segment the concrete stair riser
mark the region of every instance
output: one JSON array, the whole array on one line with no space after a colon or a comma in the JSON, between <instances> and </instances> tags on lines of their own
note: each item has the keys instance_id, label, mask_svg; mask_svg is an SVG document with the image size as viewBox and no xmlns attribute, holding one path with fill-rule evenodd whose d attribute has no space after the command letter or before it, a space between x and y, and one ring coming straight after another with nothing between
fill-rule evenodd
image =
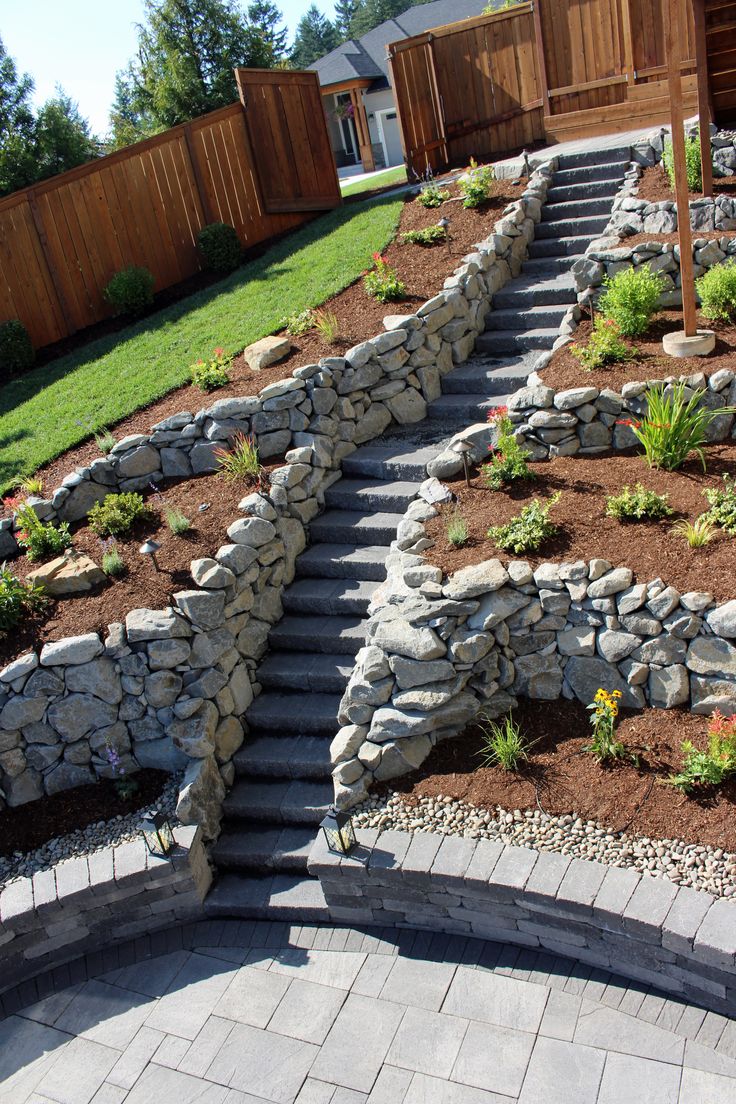
<instances>
[{"instance_id":1,"label":"concrete stair riser","mask_svg":"<svg viewBox=\"0 0 736 1104\"><path fill-rule=\"evenodd\" d=\"M512 309L501 309L493 311L487 322L486 332L493 332L514 329L519 329L521 325L530 329L553 328L558 330L561 321L567 309L566 304L544 304Z\"/></svg>"},{"instance_id":2,"label":"concrete stair riser","mask_svg":"<svg viewBox=\"0 0 736 1104\"><path fill-rule=\"evenodd\" d=\"M411 482L344 477L328 489L325 494L325 507L349 510L365 510L398 513L403 513L416 494L416 484Z\"/></svg>"},{"instance_id":3,"label":"concrete stair riser","mask_svg":"<svg viewBox=\"0 0 736 1104\"><path fill-rule=\"evenodd\" d=\"M405 481L410 480L420 484L425 477L427 463L436 455L436 448L409 448L403 445L366 445L346 457L342 464L343 475L347 477L364 476L376 479L385 479Z\"/></svg>"},{"instance_id":4,"label":"concrete stair riser","mask_svg":"<svg viewBox=\"0 0 736 1104\"><path fill-rule=\"evenodd\" d=\"M552 325L528 330L488 330L479 336L476 343L477 352L493 355L520 353L533 349L543 350L552 348L559 335L559 327Z\"/></svg>"},{"instance_id":5,"label":"concrete stair riser","mask_svg":"<svg viewBox=\"0 0 736 1104\"><path fill-rule=\"evenodd\" d=\"M283 604L286 611L294 613L323 613L339 615L365 614L377 584L371 582L355 580L333 580L315 579L313 580L298 580L284 594Z\"/></svg>"},{"instance_id":6,"label":"concrete stair riser","mask_svg":"<svg viewBox=\"0 0 736 1104\"><path fill-rule=\"evenodd\" d=\"M327 511L311 523L311 539L313 544L326 543L341 543L347 545L388 545L394 539L397 527L403 516L403 512L392 513L334 509Z\"/></svg>"},{"instance_id":7,"label":"concrete stair riser","mask_svg":"<svg viewBox=\"0 0 736 1104\"><path fill-rule=\"evenodd\" d=\"M332 736L278 736L271 732L263 733L251 731L245 744L234 758L236 777L259 777L263 778L282 777L297 779L323 779L329 775L331 767L329 749Z\"/></svg>"},{"instance_id":8,"label":"concrete stair riser","mask_svg":"<svg viewBox=\"0 0 736 1104\"><path fill-rule=\"evenodd\" d=\"M560 168L564 170L604 164L617 163L629 164L631 154L630 146L623 145L616 147L602 147L597 150L586 150L564 154L560 158ZM557 182L557 173L554 181Z\"/></svg>"},{"instance_id":9,"label":"concrete stair riser","mask_svg":"<svg viewBox=\"0 0 736 1104\"><path fill-rule=\"evenodd\" d=\"M576 258L584 254L590 242L596 235L576 236L569 237L542 239L534 239L529 248L530 259L557 257L563 257L568 259L566 271Z\"/></svg>"},{"instance_id":10,"label":"concrete stair riser","mask_svg":"<svg viewBox=\"0 0 736 1104\"><path fill-rule=\"evenodd\" d=\"M272 730L286 734L304 735L309 734L333 735L338 729L337 714L340 702L340 695L315 693L297 695L270 690L264 690L255 700L246 712L245 717L249 727L265 730Z\"/></svg>"},{"instance_id":11,"label":"concrete stair riser","mask_svg":"<svg viewBox=\"0 0 736 1104\"><path fill-rule=\"evenodd\" d=\"M460 368L445 380L445 393L437 402L441 404L443 398L456 395L482 395L489 397L497 395L504 398L519 387L524 386L529 372L529 363L523 357L505 364L493 361L476 363ZM430 417L436 408L436 404L431 404Z\"/></svg>"},{"instance_id":12,"label":"concrete stair riser","mask_svg":"<svg viewBox=\"0 0 736 1104\"><path fill-rule=\"evenodd\" d=\"M269 654L260 665L258 672L259 681L263 687L330 693L342 693L348 683L353 664L348 656L324 654L310 656L300 653L291 653L281 652Z\"/></svg>"},{"instance_id":13,"label":"concrete stair riser","mask_svg":"<svg viewBox=\"0 0 736 1104\"><path fill-rule=\"evenodd\" d=\"M525 264L523 275L506 289L498 292L494 298L494 311L510 309L522 309L532 306L563 304L567 305L576 302L576 287L573 279L566 274L553 275L542 283L539 278L527 277L527 268ZM443 385L455 374L452 373L443 380Z\"/></svg>"},{"instance_id":14,"label":"concrete stair riser","mask_svg":"<svg viewBox=\"0 0 736 1104\"><path fill-rule=\"evenodd\" d=\"M377 581L383 581L386 576L385 562L387 547L379 545L366 545L352 548L343 544L325 542L309 548L296 560L296 577L343 578Z\"/></svg>"},{"instance_id":15,"label":"concrete stair riser","mask_svg":"<svg viewBox=\"0 0 736 1104\"><path fill-rule=\"evenodd\" d=\"M601 197L572 200L545 205L542 214L542 223L567 218L575 218L607 216L610 209L610 202L607 194Z\"/></svg>"},{"instance_id":16,"label":"concrete stair riser","mask_svg":"<svg viewBox=\"0 0 736 1104\"><path fill-rule=\"evenodd\" d=\"M330 654L355 655L365 643L365 632L364 619L359 617L324 617L304 615L286 615L278 625L269 633L270 648L312 653L316 651Z\"/></svg>"},{"instance_id":17,"label":"concrete stair riser","mask_svg":"<svg viewBox=\"0 0 736 1104\"><path fill-rule=\"evenodd\" d=\"M587 235L590 239L602 233L609 220L608 214L593 217L577 218L564 217L555 221L544 222L538 226L534 242L567 237Z\"/></svg>"},{"instance_id":18,"label":"concrete stair riser","mask_svg":"<svg viewBox=\"0 0 736 1104\"><path fill-rule=\"evenodd\" d=\"M615 173L609 178L602 178L595 180L583 180L578 183L569 183L563 186L551 188L548 193L548 200L544 211L548 208L552 209L559 204L583 200L605 198L609 202L618 190L626 167L622 166L620 172Z\"/></svg>"}]
</instances>

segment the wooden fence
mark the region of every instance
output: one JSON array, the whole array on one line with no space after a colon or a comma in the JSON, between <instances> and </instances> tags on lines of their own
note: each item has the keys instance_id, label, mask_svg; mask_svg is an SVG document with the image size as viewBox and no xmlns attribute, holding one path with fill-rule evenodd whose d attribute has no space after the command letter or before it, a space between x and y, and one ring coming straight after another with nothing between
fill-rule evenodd
<instances>
[{"instance_id":1,"label":"wooden fence","mask_svg":"<svg viewBox=\"0 0 736 1104\"><path fill-rule=\"evenodd\" d=\"M109 315L102 291L114 273L129 264L145 265L154 276L157 291L191 276L202 268L195 241L200 227L217 220L233 225L246 248L300 225L315 211L337 206L341 200L316 74L240 70L239 85L246 99L27 189L0 200L0 318L19 318L26 326L36 347L48 345ZM304 150L307 119L309 123L309 158Z\"/></svg>"},{"instance_id":2,"label":"wooden fence","mask_svg":"<svg viewBox=\"0 0 736 1104\"><path fill-rule=\"evenodd\" d=\"M407 165L421 175L428 164L433 171L477 157L498 156L538 140L559 141L665 122L669 116L661 5L669 0L535 0L505 11L445 26L388 46ZM682 26L687 27L683 66L686 110L694 110L696 100L695 47L691 0L673 0L681 9Z\"/></svg>"}]
</instances>

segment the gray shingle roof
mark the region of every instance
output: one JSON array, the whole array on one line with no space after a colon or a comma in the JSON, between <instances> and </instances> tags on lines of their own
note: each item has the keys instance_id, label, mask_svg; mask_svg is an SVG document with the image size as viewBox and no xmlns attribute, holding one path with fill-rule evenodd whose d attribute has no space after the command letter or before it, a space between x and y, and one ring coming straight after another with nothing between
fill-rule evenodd
<instances>
[{"instance_id":1,"label":"gray shingle roof","mask_svg":"<svg viewBox=\"0 0 736 1104\"><path fill-rule=\"evenodd\" d=\"M325 86L368 77L373 81L371 91L389 85L386 49L388 44L422 33L432 28L481 14L487 0L431 0L431 2L411 7L393 19L386 21L365 34L358 40L349 40L318 60L308 68L318 72L320 85Z\"/></svg>"}]
</instances>

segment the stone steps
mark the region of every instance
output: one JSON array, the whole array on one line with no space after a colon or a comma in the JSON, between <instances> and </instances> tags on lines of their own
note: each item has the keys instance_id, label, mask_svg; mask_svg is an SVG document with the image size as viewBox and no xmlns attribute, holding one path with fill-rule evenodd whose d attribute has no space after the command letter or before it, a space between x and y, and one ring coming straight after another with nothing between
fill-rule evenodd
<instances>
[{"instance_id":1,"label":"stone steps","mask_svg":"<svg viewBox=\"0 0 736 1104\"><path fill-rule=\"evenodd\" d=\"M530 280L535 278L544 286L547 280L551 280L556 277L568 274L573 263L584 254L552 255L537 257L531 257L523 262L522 274ZM545 243L546 248L551 243Z\"/></svg>"},{"instance_id":2,"label":"stone steps","mask_svg":"<svg viewBox=\"0 0 736 1104\"><path fill-rule=\"evenodd\" d=\"M258 678L262 686L283 689L287 688L300 691L331 692L342 693L348 681L352 668L352 661L350 657L337 654L324 654L310 655L302 653L272 652L265 657L258 670Z\"/></svg>"},{"instance_id":3,"label":"stone steps","mask_svg":"<svg viewBox=\"0 0 736 1104\"><path fill-rule=\"evenodd\" d=\"M297 613L324 613L337 615L366 614L372 596L378 583L363 580L299 579L283 595L283 606L286 611Z\"/></svg>"},{"instance_id":4,"label":"stone steps","mask_svg":"<svg viewBox=\"0 0 736 1104\"><path fill-rule=\"evenodd\" d=\"M610 201L607 192L597 197L588 197L573 199L568 198L559 202L547 203L542 211L542 222L546 223L561 219L574 219L586 217L595 217L608 216L610 209Z\"/></svg>"},{"instance_id":5,"label":"stone steps","mask_svg":"<svg viewBox=\"0 0 736 1104\"><path fill-rule=\"evenodd\" d=\"M367 507L365 510L329 509L311 523L310 530L312 543L339 543L347 545L388 545L395 536L396 529L403 516L403 511L392 513L385 511L372 512Z\"/></svg>"},{"instance_id":6,"label":"stone steps","mask_svg":"<svg viewBox=\"0 0 736 1104\"><path fill-rule=\"evenodd\" d=\"M551 328L558 332L560 323L567 310L567 304L542 304L537 305L518 307L514 309L507 308L495 310L489 314L486 327L486 333L499 331L516 330L521 324L524 328L532 331Z\"/></svg>"},{"instance_id":7,"label":"stone steps","mask_svg":"<svg viewBox=\"0 0 736 1104\"><path fill-rule=\"evenodd\" d=\"M629 164L631 152L629 144L615 147L607 147L603 146L596 150L588 149L562 155L560 159L564 171L602 165L608 165L612 163L621 164L619 163ZM557 175L554 182L557 183Z\"/></svg>"},{"instance_id":8,"label":"stone steps","mask_svg":"<svg viewBox=\"0 0 736 1104\"><path fill-rule=\"evenodd\" d=\"M306 874L309 851L314 840L314 830L308 826L261 828L254 826L246 831L224 831L212 849L211 856L219 869L251 870L261 872L275 869Z\"/></svg>"},{"instance_id":9,"label":"stone steps","mask_svg":"<svg viewBox=\"0 0 736 1104\"><path fill-rule=\"evenodd\" d=\"M280 874L269 877L245 877L238 873L225 873L217 882L205 901L205 911L209 917L236 917L304 922L308 923L327 920L329 915L318 880L298 874L291 875Z\"/></svg>"},{"instance_id":10,"label":"stone steps","mask_svg":"<svg viewBox=\"0 0 736 1104\"><path fill-rule=\"evenodd\" d=\"M551 349L559 334L559 326L549 325L531 329L522 329L488 330L479 336L476 342L476 352L494 355L505 353L522 353L531 349Z\"/></svg>"},{"instance_id":11,"label":"stone steps","mask_svg":"<svg viewBox=\"0 0 736 1104\"><path fill-rule=\"evenodd\" d=\"M340 578L376 581L383 581L386 576L385 560L386 554L386 546L378 544L352 547L345 544L333 542L324 542L310 547L296 560L296 577Z\"/></svg>"},{"instance_id":12,"label":"stone steps","mask_svg":"<svg viewBox=\"0 0 736 1104\"><path fill-rule=\"evenodd\" d=\"M506 405L510 395L506 394L493 395L490 399L486 394L472 393L444 394L437 400L429 405L428 410L429 417L435 420L440 421L452 432L464 427L471 423L485 421L489 412L493 407Z\"/></svg>"},{"instance_id":13,"label":"stone steps","mask_svg":"<svg viewBox=\"0 0 736 1104\"><path fill-rule=\"evenodd\" d=\"M247 741L233 759L237 777L268 778L278 777L308 779L323 779L330 774L330 759L329 748L331 737L326 735L299 736L281 735L270 732L260 732L256 730L249 733Z\"/></svg>"},{"instance_id":14,"label":"stone steps","mask_svg":"<svg viewBox=\"0 0 736 1104\"><path fill-rule=\"evenodd\" d=\"M544 281L537 276L527 274L528 270L525 263L522 276L512 282L494 296L494 311L514 308L521 309L531 306L538 306L550 304L570 304L576 302L576 289L574 279L567 273L550 273ZM448 376L447 380L452 378L454 372Z\"/></svg>"},{"instance_id":15,"label":"stone steps","mask_svg":"<svg viewBox=\"0 0 736 1104\"><path fill-rule=\"evenodd\" d=\"M329 488L325 494L325 505L329 508L349 510L362 510L403 514L416 494L417 486L415 482L364 477L360 478L343 477Z\"/></svg>"},{"instance_id":16,"label":"stone steps","mask_svg":"<svg viewBox=\"0 0 736 1104\"><path fill-rule=\"evenodd\" d=\"M395 480L421 482L425 477L427 463L436 455L436 448L411 448L402 442L396 444L364 445L342 461L342 470L345 476L358 475Z\"/></svg>"},{"instance_id":17,"label":"stone steps","mask_svg":"<svg viewBox=\"0 0 736 1104\"><path fill-rule=\"evenodd\" d=\"M529 245L529 255L531 259L555 257L564 257L569 258L570 265L579 256L583 254L592 239L592 235L574 236L551 238L543 240L536 239Z\"/></svg>"},{"instance_id":18,"label":"stone steps","mask_svg":"<svg viewBox=\"0 0 736 1104\"><path fill-rule=\"evenodd\" d=\"M263 779L237 778L224 803L227 821L233 820L277 824L297 824L318 826L332 802L333 790L330 775L320 780L304 780L287 777Z\"/></svg>"},{"instance_id":19,"label":"stone steps","mask_svg":"<svg viewBox=\"0 0 736 1104\"><path fill-rule=\"evenodd\" d=\"M537 231L535 235L535 242L559 238L587 236L589 240L601 234L608 222L608 214L600 216L581 218L572 218L568 217L542 223L537 226Z\"/></svg>"},{"instance_id":20,"label":"stone steps","mask_svg":"<svg viewBox=\"0 0 736 1104\"><path fill-rule=\"evenodd\" d=\"M622 165L620 171L612 165L612 176L595 179L582 180L578 183L569 183L563 186L554 186L548 190L548 206L588 199L597 199L604 197L609 201L618 189L623 173L628 166Z\"/></svg>"},{"instance_id":21,"label":"stone steps","mask_svg":"<svg viewBox=\"0 0 736 1104\"><path fill-rule=\"evenodd\" d=\"M364 619L358 616L328 616L291 614L286 616L269 632L269 642L272 649L312 653L316 651L328 654L355 655L365 643L365 630Z\"/></svg>"},{"instance_id":22,"label":"stone steps","mask_svg":"<svg viewBox=\"0 0 736 1104\"><path fill-rule=\"evenodd\" d=\"M468 394L483 395L494 399L493 405L503 405L496 400L496 396L505 398L515 390L525 384L530 368L528 359L521 357L505 360L484 359L475 357L449 375L444 382L445 392L437 402L441 404L443 399L452 395ZM430 406L430 416L435 416L436 403Z\"/></svg>"},{"instance_id":23,"label":"stone steps","mask_svg":"<svg viewBox=\"0 0 736 1104\"><path fill-rule=\"evenodd\" d=\"M250 729L273 730L287 734L305 735L318 733L322 735L334 735L338 728L337 715L341 695L315 692L307 694L281 693L275 690L264 690L253 702L244 715Z\"/></svg>"}]
</instances>

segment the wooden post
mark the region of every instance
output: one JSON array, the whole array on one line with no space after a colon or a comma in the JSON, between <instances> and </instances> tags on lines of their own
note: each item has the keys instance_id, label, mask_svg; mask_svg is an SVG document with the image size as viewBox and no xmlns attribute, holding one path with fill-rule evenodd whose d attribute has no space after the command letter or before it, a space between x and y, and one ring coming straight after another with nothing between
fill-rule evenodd
<instances>
[{"instance_id":1,"label":"wooden post","mask_svg":"<svg viewBox=\"0 0 736 1104\"><path fill-rule=\"evenodd\" d=\"M375 170L375 163L370 136L370 132L361 89L352 87L349 91L358 140L362 164L365 172L371 172Z\"/></svg>"},{"instance_id":2,"label":"wooden post","mask_svg":"<svg viewBox=\"0 0 736 1104\"><path fill-rule=\"evenodd\" d=\"M693 0L693 9L695 32L697 88L703 195L712 198L713 194L713 180L710 127L709 81L705 18L705 0Z\"/></svg>"},{"instance_id":3,"label":"wooden post","mask_svg":"<svg viewBox=\"0 0 736 1104\"><path fill-rule=\"evenodd\" d=\"M202 208L205 224L212 224L216 220L205 185L200 165L194 145L191 130L191 124L187 123L184 127L184 136L187 152L190 162L199 200Z\"/></svg>"},{"instance_id":4,"label":"wooden post","mask_svg":"<svg viewBox=\"0 0 736 1104\"><path fill-rule=\"evenodd\" d=\"M541 87L540 92L543 110L543 118L550 115L550 107L549 86L544 48L544 41L540 10L541 0L533 0L533 17L538 65L538 74Z\"/></svg>"},{"instance_id":5,"label":"wooden post","mask_svg":"<svg viewBox=\"0 0 736 1104\"><path fill-rule=\"evenodd\" d=\"M682 36L679 21L678 4L673 0L666 0L663 4L663 15L670 104L673 161L675 176L675 187L677 206L684 331L686 337L694 337L696 333L696 312L689 200L685 154L683 104L680 63L682 58Z\"/></svg>"}]
</instances>

